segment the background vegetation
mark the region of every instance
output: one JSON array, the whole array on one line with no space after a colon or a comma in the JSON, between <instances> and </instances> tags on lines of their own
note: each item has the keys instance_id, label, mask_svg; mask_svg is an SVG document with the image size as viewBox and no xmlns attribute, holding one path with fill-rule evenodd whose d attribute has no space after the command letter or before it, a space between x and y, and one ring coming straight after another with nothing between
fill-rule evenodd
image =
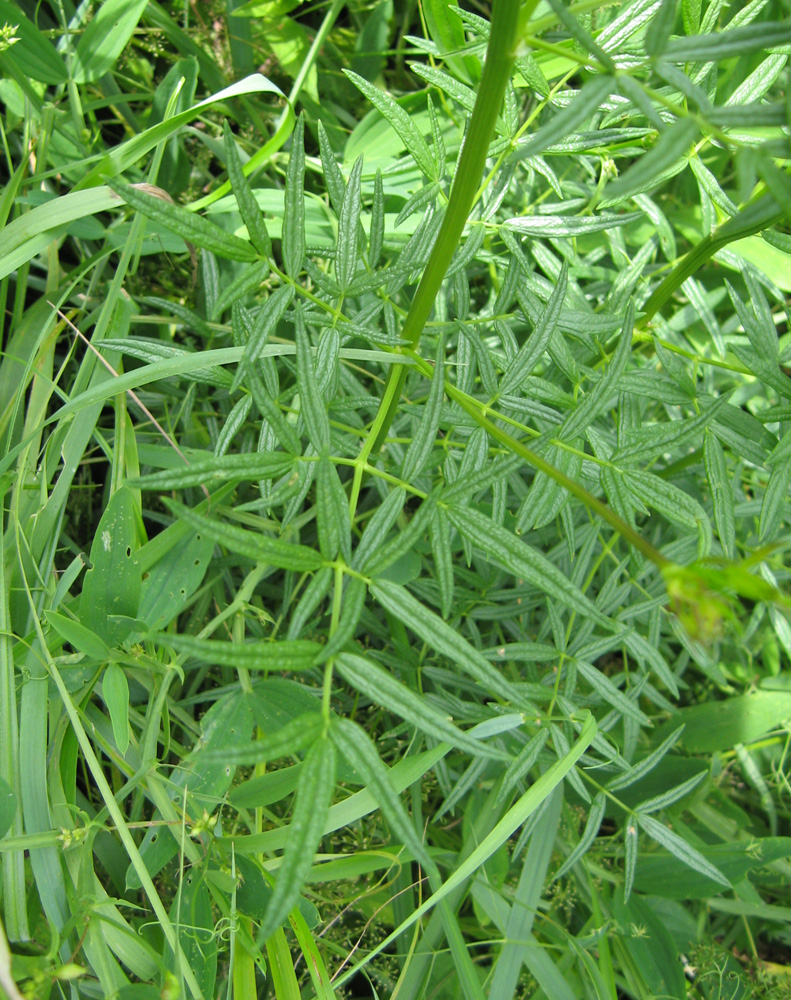
<instances>
[{"instance_id":1,"label":"background vegetation","mask_svg":"<svg viewBox=\"0 0 791 1000\"><path fill-rule=\"evenodd\" d=\"M0 989L10 997L241 998L727 998L791 996L790 622L788 608L791 453L791 259L790 28L787 0L541 0L378 2L0 0L0 219L2 559L0 563Z\"/></svg>"}]
</instances>

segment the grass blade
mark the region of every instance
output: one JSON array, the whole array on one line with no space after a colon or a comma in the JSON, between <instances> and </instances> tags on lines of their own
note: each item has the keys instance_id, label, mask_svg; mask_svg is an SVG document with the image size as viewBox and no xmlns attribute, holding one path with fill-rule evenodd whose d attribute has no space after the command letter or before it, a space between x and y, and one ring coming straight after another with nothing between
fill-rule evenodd
<instances>
[{"instance_id":1,"label":"grass blade","mask_svg":"<svg viewBox=\"0 0 791 1000\"><path fill-rule=\"evenodd\" d=\"M513 806L476 848L443 884L441 888L422 904L367 956L366 962L383 950L402 933L416 922L429 910L448 895L480 868L483 863L519 829L565 777L590 744L596 732L596 725L591 716L584 723L577 741L566 756L549 767ZM342 985L354 976L362 963L358 963L339 978L338 985Z\"/></svg>"}]
</instances>

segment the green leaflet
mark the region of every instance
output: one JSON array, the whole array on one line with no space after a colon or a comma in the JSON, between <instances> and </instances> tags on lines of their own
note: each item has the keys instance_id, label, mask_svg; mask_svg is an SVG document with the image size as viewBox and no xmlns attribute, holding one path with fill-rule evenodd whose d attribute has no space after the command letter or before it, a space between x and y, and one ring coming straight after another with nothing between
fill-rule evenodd
<instances>
[{"instance_id":1,"label":"green leaflet","mask_svg":"<svg viewBox=\"0 0 791 1000\"><path fill-rule=\"evenodd\" d=\"M628 902L634 885L638 853L639 841L636 824L629 822L624 829L624 903Z\"/></svg>"},{"instance_id":2,"label":"green leaflet","mask_svg":"<svg viewBox=\"0 0 791 1000\"><path fill-rule=\"evenodd\" d=\"M596 795L590 808L585 828L580 840L554 875L553 881L556 881L569 871L587 852L597 838L606 807L606 799L604 793L600 792Z\"/></svg>"},{"instance_id":3,"label":"green leaflet","mask_svg":"<svg viewBox=\"0 0 791 1000\"><path fill-rule=\"evenodd\" d=\"M651 720L638 708L636 700L630 698L623 692L602 672L592 665L582 660L576 660L575 664L579 672L588 682L593 689L624 716L632 719L639 724L645 726L652 726Z\"/></svg>"},{"instance_id":4,"label":"green leaflet","mask_svg":"<svg viewBox=\"0 0 791 1000\"><path fill-rule=\"evenodd\" d=\"M549 0L550 7L560 20L562 24L575 40L582 51L589 53L606 69L613 71L614 67L612 60L602 45L596 42L583 23L559 0ZM610 32L601 32L600 42L604 43ZM609 30L613 31L613 25L609 24Z\"/></svg>"},{"instance_id":5,"label":"green leaflet","mask_svg":"<svg viewBox=\"0 0 791 1000\"><path fill-rule=\"evenodd\" d=\"M412 483L425 467L434 447L441 414L444 391L444 341L440 339L435 359L435 374L430 386L428 399L403 462L401 471L402 479Z\"/></svg>"},{"instance_id":6,"label":"green leaflet","mask_svg":"<svg viewBox=\"0 0 791 1000\"><path fill-rule=\"evenodd\" d=\"M773 48L791 43L791 25L787 22L760 22L716 33L699 35L695 32L690 33L692 37L682 37L672 40L667 46L664 53L665 58L674 62L717 61L737 56L743 57L752 52Z\"/></svg>"},{"instance_id":7,"label":"green leaflet","mask_svg":"<svg viewBox=\"0 0 791 1000\"><path fill-rule=\"evenodd\" d=\"M455 629L413 597L406 588L386 580L374 580L370 586L370 591L377 601L406 626L414 632L430 646L444 655L491 693L518 704L521 700L518 691L504 679L501 673L486 659Z\"/></svg>"},{"instance_id":8,"label":"green leaflet","mask_svg":"<svg viewBox=\"0 0 791 1000\"><path fill-rule=\"evenodd\" d=\"M243 361L234 380L233 389L237 388L246 373L245 366L254 362L261 356L270 338L294 297L294 289L292 285L284 285L272 292L258 311L249 333L248 341L244 346ZM246 316L242 309L241 316Z\"/></svg>"},{"instance_id":9,"label":"green leaflet","mask_svg":"<svg viewBox=\"0 0 791 1000\"><path fill-rule=\"evenodd\" d=\"M254 480L262 478L274 478L288 473L294 464L295 458L288 454L272 452L260 452L218 456L173 469L168 469L127 480L128 486L148 490L171 490L199 486L213 482L233 480Z\"/></svg>"},{"instance_id":10,"label":"green leaflet","mask_svg":"<svg viewBox=\"0 0 791 1000\"><path fill-rule=\"evenodd\" d=\"M355 551L352 566L359 571L380 548L389 534L392 527L403 508L406 500L406 492L403 488L397 487L389 492L386 498L378 508L365 526L362 537Z\"/></svg>"},{"instance_id":11,"label":"green leaflet","mask_svg":"<svg viewBox=\"0 0 791 1000\"><path fill-rule=\"evenodd\" d=\"M266 420L274 435L286 451L296 454L301 453L301 445L299 437L293 427L285 418L278 401L269 390L264 382L262 374L251 362L240 366L240 381L244 380L262 417Z\"/></svg>"},{"instance_id":12,"label":"green leaflet","mask_svg":"<svg viewBox=\"0 0 791 1000\"><path fill-rule=\"evenodd\" d=\"M360 219L362 210L361 181L363 159L359 156L352 168L343 198L338 218L338 239L335 260L335 277L342 292L348 289L354 279L359 259L358 242L360 231Z\"/></svg>"},{"instance_id":13,"label":"green leaflet","mask_svg":"<svg viewBox=\"0 0 791 1000\"><path fill-rule=\"evenodd\" d=\"M414 214L422 214L428 206L434 206L441 189L440 183L435 181L430 184L418 189L405 203L395 220L395 228L397 229L409 218Z\"/></svg>"},{"instance_id":14,"label":"green leaflet","mask_svg":"<svg viewBox=\"0 0 791 1000\"><path fill-rule=\"evenodd\" d=\"M676 0L662 0L661 6L646 30L645 39L645 47L648 54L654 57L661 55L665 50L674 26L676 10Z\"/></svg>"},{"instance_id":15,"label":"green leaflet","mask_svg":"<svg viewBox=\"0 0 791 1000\"><path fill-rule=\"evenodd\" d=\"M672 483L651 473L638 470L627 470L624 474L624 478L629 488L648 506L663 514L668 520L701 532L700 556L708 555L711 545L711 525L703 508L688 494Z\"/></svg>"},{"instance_id":16,"label":"green leaflet","mask_svg":"<svg viewBox=\"0 0 791 1000\"><path fill-rule=\"evenodd\" d=\"M612 456L613 462L617 463L625 459L639 456L641 463L649 463L660 455L693 439L711 422L717 418L720 412L728 403L728 396L724 395L715 400L712 404L707 406L696 416L666 424L651 425L630 432L627 440Z\"/></svg>"},{"instance_id":17,"label":"green leaflet","mask_svg":"<svg viewBox=\"0 0 791 1000\"><path fill-rule=\"evenodd\" d=\"M261 287L270 270L269 260L264 259L255 261L245 267L238 277L233 280L220 291L213 306L211 318L216 323L228 309L232 308L234 304L244 299L248 294Z\"/></svg>"},{"instance_id":18,"label":"green leaflet","mask_svg":"<svg viewBox=\"0 0 791 1000\"><path fill-rule=\"evenodd\" d=\"M707 899L725 891L721 878L712 878L702 872L692 870L673 854L662 851L649 853L642 859L639 872L635 881L639 891L671 899L692 900ZM770 864L778 858L787 858L791 849L791 837L760 837L702 847L700 852L713 867L734 884L740 884L751 871Z\"/></svg>"},{"instance_id":19,"label":"green leaflet","mask_svg":"<svg viewBox=\"0 0 791 1000\"><path fill-rule=\"evenodd\" d=\"M267 940L285 919L297 901L313 860L325 823L335 784L335 749L329 738L323 737L315 742L306 756L300 774L290 826L289 840L276 879L274 889L259 929L260 938Z\"/></svg>"},{"instance_id":20,"label":"green leaflet","mask_svg":"<svg viewBox=\"0 0 791 1000\"><path fill-rule=\"evenodd\" d=\"M300 411L304 419L309 440L319 454L323 456L328 452L330 437L329 423L325 403L315 374L313 356L301 312L298 307L297 311L296 334L297 364L297 383L300 395Z\"/></svg>"},{"instance_id":21,"label":"green leaflet","mask_svg":"<svg viewBox=\"0 0 791 1000\"><path fill-rule=\"evenodd\" d=\"M530 582L534 586L560 603L612 631L616 629L615 623L605 615L541 553L525 543L506 529L496 524L480 512L470 508L459 509L449 505L447 511L449 519L459 532L496 563L516 576Z\"/></svg>"},{"instance_id":22,"label":"green leaflet","mask_svg":"<svg viewBox=\"0 0 791 1000\"><path fill-rule=\"evenodd\" d=\"M574 132L588 119L615 89L615 79L608 76L596 76L585 85L574 100L554 117L551 121L525 142L518 145L512 155L513 159L518 160L537 155Z\"/></svg>"},{"instance_id":23,"label":"green leaflet","mask_svg":"<svg viewBox=\"0 0 791 1000\"><path fill-rule=\"evenodd\" d=\"M551 296L532 334L509 363L499 388L499 395L508 394L518 387L531 372L544 352L557 324L566 294L568 279L568 264L564 260Z\"/></svg>"},{"instance_id":24,"label":"green leaflet","mask_svg":"<svg viewBox=\"0 0 791 1000\"><path fill-rule=\"evenodd\" d=\"M391 781L388 769L383 763L373 742L362 727L348 719L339 718L333 720L330 731L331 738L338 749L363 780L376 799L397 839L403 842L417 860L429 871L436 868L417 833L415 827Z\"/></svg>"},{"instance_id":25,"label":"green leaflet","mask_svg":"<svg viewBox=\"0 0 791 1000\"><path fill-rule=\"evenodd\" d=\"M505 801L516 786L527 774L537 761L540 754L546 744L549 733L548 728L541 728L534 735L522 748L516 758L510 763L502 781L498 794L498 801Z\"/></svg>"},{"instance_id":26,"label":"green leaflet","mask_svg":"<svg viewBox=\"0 0 791 1000\"><path fill-rule=\"evenodd\" d=\"M435 67L421 63L412 62L408 64L415 74L431 85L436 87L454 100L468 113L473 113L476 93L472 88L461 83L448 73ZM495 127L498 134L503 136L508 134L508 129L502 118L498 117Z\"/></svg>"},{"instance_id":27,"label":"green leaflet","mask_svg":"<svg viewBox=\"0 0 791 1000\"><path fill-rule=\"evenodd\" d=\"M262 213L243 171L236 144L227 121L223 125L226 159L230 182L250 239L258 254L266 258L271 257L271 242Z\"/></svg>"},{"instance_id":28,"label":"green leaflet","mask_svg":"<svg viewBox=\"0 0 791 1000\"><path fill-rule=\"evenodd\" d=\"M222 457L228 450L233 439L246 420L253 402L251 395L244 395L236 402L228 415L225 423L218 436L214 452L216 457Z\"/></svg>"},{"instance_id":29,"label":"green leaflet","mask_svg":"<svg viewBox=\"0 0 791 1000\"><path fill-rule=\"evenodd\" d=\"M685 781L657 796L641 801L635 808L638 813L647 814L668 808L688 795L708 776L706 770L693 775Z\"/></svg>"},{"instance_id":30,"label":"green leaflet","mask_svg":"<svg viewBox=\"0 0 791 1000\"><path fill-rule=\"evenodd\" d=\"M166 497L164 502L174 515L194 529L215 542L242 556L277 567L299 571L318 569L322 564L322 557L312 549L298 544L272 538L241 528L220 522L205 516Z\"/></svg>"},{"instance_id":31,"label":"green leaflet","mask_svg":"<svg viewBox=\"0 0 791 1000\"><path fill-rule=\"evenodd\" d=\"M639 825L655 840L686 865L698 873L727 888L731 887L729 880L710 862L696 849L691 846L678 835L651 816L636 813L635 817Z\"/></svg>"},{"instance_id":32,"label":"green leaflet","mask_svg":"<svg viewBox=\"0 0 791 1000\"><path fill-rule=\"evenodd\" d=\"M447 516L442 508L436 507L429 525L431 545L436 570L441 602L441 611L443 618L448 618L451 614L453 606L454 582L453 557L450 541L450 528Z\"/></svg>"},{"instance_id":33,"label":"green leaflet","mask_svg":"<svg viewBox=\"0 0 791 1000\"><path fill-rule=\"evenodd\" d=\"M509 760L507 754L469 736L450 722L445 715L407 688L374 661L355 654L343 652L336 658L336 665L339 672L350 685L376 703L397 714L408 722L434 738L443 739L476 757L488 757L500 760Z\"/></svg>"},{"instance_id":34,"label":"green leaflet","mask_svg":"<svg viewBox=\"0 0 791 1000\"><path fill-rule=\"evenodd\" d=\"M786 514L791 478L791 455L773 464L762 502L759 526L759 538L761 542L771 540L775 535Z\"/></svg>"},{"instance_id":35,"label":"green leaflet","mask_svg":"<svg viewBox=\"0 0 791 1000\"><path fill-rule=\"evenodd\" d=\"M346 190L346 184L337 161L325 128L321 120L318 120L317 127L320 155L324 177L331 204L336 216L340 216Z\"/></svg>"},{"instance_id":36,"label":"green leaflet","mask_svg":"<svg viewBox=\"0 0 791 1000\"><path fill-rule=\"evenodd\" d=\"M253 641L240 644L228 641L202 639L189 635L176 635L169 633L155 633L151 637L156 643L205 662L226 666L251 670L299 671L309 669L321 647L318 643L306 640Z\"/></svg>"},{"instance_id":37,"label":"green leaflet","mask_svg":"<svg viewBox=\"0 0 791 1000\"><path fill-rule=\"evenodd\" d=\"M382 251L384 239L385 220L383 184L381 171L377 170L374 182L374 193L369 234L368 256L369 266L375 267L379 261Z\"/></svg>"},{"instance_id":38,"label":"green leaflet","mask_svg":"<svg viewBox=\"0 0 791 1000\"><path fill-rule=\"evenodd\" d=\"M326 560L334 560L340 551L347 561L351 558L350 524L348 500L335 467L327 457L321 457L318 463L316 477L316 489L317 519L320 551Z\"/></svg>"},{"instance_id":39,"label":"green leaflet","mask_svg":"<svg viewBox=\"0 0 791 1000\"><path fill-rule=\"evenodd\" d=\"M291 278L296 278L302 269L306 248L304 186L305 163L304 140L304 116L300 114L293 132L291 151L286 177L285 194L285 205L281 245L285 271Z\"/></svg>"},{"instance_id":40,"label":"green leaflet","mask_svg":"<svg viewBox=\"0 0 791 1000\"><path fill-rule=\"evenodd\" d=\"M344 75L364 94L391 125L423 174L433 179L437 179L434 161L425 140L408 114L388 95L351 70L344 70Z\"/></svg>"},{"instance_id":41,"label":"green leaflet","mask_svg":"<svg viewBox=\"0 0 791 1000\"><path fill-rule=\"evenodd\" d=\"M578 406L564 421L556 435L559 439L568 441L580 434L602 413L611 400L619 379L626 367L630 355L634 320L634 304L630 301L627 310L618 344L603 375L591 391L584 396Z\"/></svg>"},{"instance_id":42,"label":"green leaflet","mask_svg":"<svg viewBox=\"0 0 791 1000\"><path fill-rule=\"evenodd\" d=\"M300 752L313 743L319 737L324 725L323 717L317 712L308 712L298 716L273 732L245 744L240 742L229 748L205 749L201 752L201 760L207 764L217 764L232 761L240 766L258 764Z\"/></svg>"},{"instance_id":43,"label":"green leaflet","mask_svg":"<svg viewBox=\"0 0 791 1000\"><path fill-rule=\"evenodd\" d=\"M649 774L670 749L677 743L684 730L684 725L678 727L657 747L649 754L639 761L626 772L609 781L607 785L607 789L614 792L627 787Z\"/></svg>"},{"instance_id":44,"label":"green leaflet","mask_svg":"<svg viewBox=\"0 0 791 1000\"><path fill-rule=\"evenodd\" d=\"M332 582L333 572L332 567L324 566L313 577L302 595L291 616L287 634L288 639L297 638L313 617L320 603L324 600Z\"/></svg>"},{"instance_id":45,"label":"green leaflet","mask_svg":"<svg viewBox=\"0 0 791 1000\"><path fill-rule=\"evenodd\" d=\"M613 214L601 214L597 216L585 217L552 216L544 215L526 216L508 219L502 226L518 233L540 237L575 237L597 232L606 231L635 222L641 218L641 213Z\"/></svg>"},{"instance_id":46,"label":"green leaflet","mask_svg":"<svg viewBox=\"0 0 791 1000\"><path fill-rule=\"evenodd\" d=\"M125 183L113 178L108 185L128 204L151 220L176 233L194 245L228 259L245 262L256 260L256 252L247 242L221 229L205 219L142 189Z\"/></svg>"},{"instance_id":47,"label":"green leaflet","mask_svg":"<svg viewBox=\"0 0 791 1000\"><path fill-rule=\"evenodd\" d=\"M698 134L698 124L693 118L681 118L669 128L661 132L654 146L620 177L608 184L602 205L609 205L618 203L637 193L641 193L686 166L691 150L692 144Z\"/></svg>"},{"instance_id":48,"label":"green leaflet","mask_svg":"<svg viewBox=\"0 0 791 1000\"><path fill-rule=\"evenodd\" d=\"M420 506L405 529L399 531L376 549L366 547L366 558L360 567L362 572L372 575L378 575L384 572L397 561L413 551L419 539L427 528L435 506L435 498L431 495ZM398 497L389 509L388 513L398 506ZM355 565L360 565L356 560Z\"/></svg>"}]
</instances>

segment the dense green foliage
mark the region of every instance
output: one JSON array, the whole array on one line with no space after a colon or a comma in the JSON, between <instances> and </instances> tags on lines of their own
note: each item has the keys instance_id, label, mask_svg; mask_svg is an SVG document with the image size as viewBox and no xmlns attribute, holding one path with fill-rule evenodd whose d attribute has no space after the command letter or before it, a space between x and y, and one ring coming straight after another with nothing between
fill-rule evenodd
<instances>
[{"instance_id":1,"label":"dense green foliage","mask_svg":"<svg viewBox=\"0 0 791 1000\"><path fill-rule=\"evenodd\" d=\"M1 226L0 486L4 502L0 600L0 993L34 998L430 998L580 1000L791 996L791 631L788 554L791 537L791 239L785 217L791 206L791 22L785 0L603 0L475 3L259 0L167 5L151 0L0 0Z\"/></svg>"}]
</instances>

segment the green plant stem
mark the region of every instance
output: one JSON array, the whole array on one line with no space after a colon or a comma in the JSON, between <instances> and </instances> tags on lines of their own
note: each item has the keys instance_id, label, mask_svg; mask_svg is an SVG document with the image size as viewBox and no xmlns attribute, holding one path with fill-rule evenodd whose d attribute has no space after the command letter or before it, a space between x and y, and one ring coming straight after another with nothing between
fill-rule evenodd
<instances>
[{"instance_id":1,"label":"green plant stem","mask_svg":"<svg viewBox=\"0 0 791 1000\"><path fill-rule=\"evenodd\" d=\"M772 195L764 191L736 214L703 239L686 254L648 299L643 309L643 314L638 323L638 327L645 327L653 316L661 309L678 287L718 251L732 242L754 234L768 228L782 220L789 212L789 208L779 206Z\"/></svg>"},{"instance_id":2,"label":"green plant stem","mask_svg":"<svg viewBox=\"0 0 791 1000\"><path fill-rule=\"evenodd\" d=\"M447 208L435 243L404 323L402 336L412 348L416 349L450 263L460 241L476 196L507 85L515 59L522 28L537 5L537 0L531 0L520 10L520 0L498 0L493 9L486 59L474 107L458 162ZM395 416L407 371L391 370L381 406L384 410L383 418L378 414L371 431L373 439L367 453L380 447Z\"/></svg>"},{"instance_id":3,"label":"green plant stem","mask_svg":"<svg viewBox=\"0 0 791 1000\"><path fill-rule=\"evenodd\" d=\"M311 69L314 65L321 49L329 34L346 0L334 0L327 11L296 77L288 96L288 104L293 107L299 98L303 86ZM277 127L281 126L286 119L288 113L285 109L278 120Z\"/></svg>"}]
</instances>

